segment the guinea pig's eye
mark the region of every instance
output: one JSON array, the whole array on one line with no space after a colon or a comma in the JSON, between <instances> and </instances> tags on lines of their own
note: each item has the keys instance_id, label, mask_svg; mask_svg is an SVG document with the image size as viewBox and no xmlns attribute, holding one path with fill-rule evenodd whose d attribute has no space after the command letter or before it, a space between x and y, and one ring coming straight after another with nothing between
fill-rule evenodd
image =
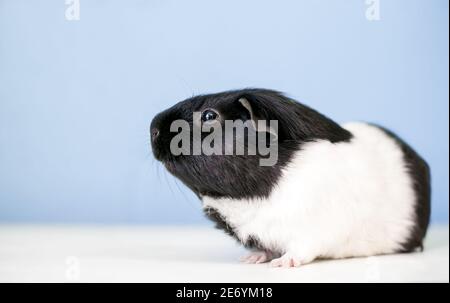
<instances>
[{"instance_id":1,"label":"guinea pig's eye","mask_svg":"<svg viewBox=\"0 0 450 303\"><path fill-rule=\"evenodd\" d=\"M218 115L215 111L208 109L203 112L201 117L203 122L215 120L216 119Z\"/></svg>"}]
</instances>

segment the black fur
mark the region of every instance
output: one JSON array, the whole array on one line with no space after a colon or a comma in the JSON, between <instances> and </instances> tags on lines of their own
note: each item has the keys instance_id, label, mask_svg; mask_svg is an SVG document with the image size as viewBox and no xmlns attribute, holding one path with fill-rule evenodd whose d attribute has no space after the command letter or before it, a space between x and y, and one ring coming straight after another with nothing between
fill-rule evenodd
<instances>
[{"instance_id":1,"label":"black fur","mask_svg":"<svg viewBox=\"0 0 450 303\"><path fill-rule=\"evenodd\" d=\"M196 96L181 102L156 116L152 122L151 129L159 131L159 136L151 143L155 157L164 163L167 169L200 197L206 195L217 198L224 197L238 199L267 197L280 178L282 169L288 164L294 153L300 149L303 143L320 139L328 140L333 143L350 141L352 135L331 120L314 110L291 99L276 91L261 89L245 89L213 94ZM278 120L278 162L273 166L259 166L260 155L217 155L213 156L197 155L188 155L173 156L169 150L170 142L175 133L170 133L170 125L174 120L183 119L189 122L192 128L192 115L194 111L202 111L206 109L213 109L218 112L222 119L233 120L246 120L250 118L250 113L238 100L244 97L250 104L255 115L261 120ZM208 209L204 211L212 221L216 222L218 228L224 229L229 235L236 236L232 229L214 209ZM262 248L256 239L250 239L245 245L249 247Z\"/></svg>"},{"instance_id":2,"label":"black fur","mask_svg":"<svg viewBox=\"0 0 450 303\"><path fill-rule=\"evenodd\" d=\"M417 198L415 206L415 212L417 223L411 233L410 237L402 244L403 248L400 252L409 252L419 248L423 251L423 240L426 234L430 219L431 205L431 179L429 167L425 160L420 157L414 150L393 132L378 125L373 124L394 140L400 147L403 153L404 159L407 165L408 173L413 181L415 193Z\"/></svg>"}]
</instances>

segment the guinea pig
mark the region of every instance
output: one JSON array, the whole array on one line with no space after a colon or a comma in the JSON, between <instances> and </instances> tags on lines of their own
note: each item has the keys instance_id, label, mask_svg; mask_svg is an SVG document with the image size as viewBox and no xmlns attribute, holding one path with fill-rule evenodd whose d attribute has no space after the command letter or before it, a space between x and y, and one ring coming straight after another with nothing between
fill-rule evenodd
<instances>
[{"instance_id":1,"label":"guinea pig","mask_svg":"<svg viewBox=\"0 0 450 303\"><path fill-rule=\"evenodd\" d=\"M391 131L370 123L355 122L339 125L320 113L276 91L264 89L245 89L195 96L183 101L160 113L151 122L150 131L153 152L156 159L162 162L169 172L179 179L200 198L206 216L215 222L216 226L235 238L252 252L241 260L246 263L258 263L269 262L272 267L297 267L320 258L332 259L369 256L422 250L430 215L430 171L426 162L408 145ZM263 145L277 145L276 163L262 166L260 160L268 157L258 152L254 154L192 153L192 145L206 139L208 132L195 136L194 127L206 124L215 125L224 130L226 121L265 121L265 127L255 129L258 137L271 137ZM184 149L185 153L173 153L170 142L180 133L170 125L180 120L191 127L188 134L189 147ZM268 121L277 121L277 129L269 127ZM241 141L234 140L233 144L249 144Z\"/></svg>"}]
</instances>

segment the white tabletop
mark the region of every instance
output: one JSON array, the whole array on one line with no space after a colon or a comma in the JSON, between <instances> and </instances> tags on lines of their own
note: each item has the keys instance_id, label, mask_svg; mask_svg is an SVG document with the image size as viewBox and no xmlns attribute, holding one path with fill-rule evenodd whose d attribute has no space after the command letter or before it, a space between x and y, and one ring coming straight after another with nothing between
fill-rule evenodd
<instances>
[{"instance_id":1,"label":"white tabletop","mask_svg":"<svg viewBox=\"0 0 450 303\"><path fill-rule=\"evenodd\" d=\"M432 282L436 281L449 282L449 239L448 226L433 226L429 232L423 253L402 254L377 257L322 261L292 269L271 268L266 264L241 264L237 259L246 252L237 243L222 232L206 226L191 227L114 226L14 225L0 225L0 282L368 282L410 282L421 281Z\"/></svg>"}]
</instances>

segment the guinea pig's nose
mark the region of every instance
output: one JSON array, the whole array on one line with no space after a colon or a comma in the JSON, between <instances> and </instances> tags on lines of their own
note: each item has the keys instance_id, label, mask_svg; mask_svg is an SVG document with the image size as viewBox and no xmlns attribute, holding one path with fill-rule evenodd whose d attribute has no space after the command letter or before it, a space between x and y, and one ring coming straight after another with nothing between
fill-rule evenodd
<instances>
[{"instance_id":1,"label":"guinea pig's nose","mask_svg":"<svg viewBox=\"0 0 450 303\"><path fill-rule=\"evenodd\" d=\"M152 128L151 131L151 136L153 143L159 135L160 132L158 128Z\"/></svg>"}]
</instances>

